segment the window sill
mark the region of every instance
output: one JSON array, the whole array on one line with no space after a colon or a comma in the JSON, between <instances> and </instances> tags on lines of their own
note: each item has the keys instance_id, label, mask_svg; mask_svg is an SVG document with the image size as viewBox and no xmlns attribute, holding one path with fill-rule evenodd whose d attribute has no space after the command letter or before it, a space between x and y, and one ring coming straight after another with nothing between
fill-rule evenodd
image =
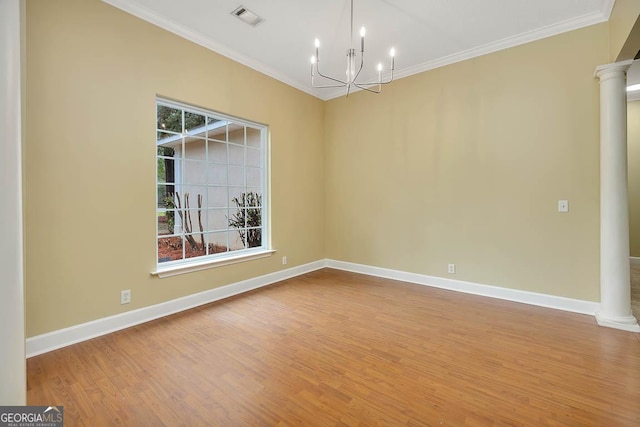
<instances>
[{"instance_id":1,"label":"window sill","mask_svg":"<svg viewBox=\"0 0 640 427\"><path fill-rule=\"evenodd\" d=\"M260 250L262 251L235 255L211 260L200 261L176 265L168 266L164 268L159 268L155 271L151 272L151 274L160 278L164 278L187 273L239 263L268 257L277 251L274 250Z\"/></svg>"}]
</instances>

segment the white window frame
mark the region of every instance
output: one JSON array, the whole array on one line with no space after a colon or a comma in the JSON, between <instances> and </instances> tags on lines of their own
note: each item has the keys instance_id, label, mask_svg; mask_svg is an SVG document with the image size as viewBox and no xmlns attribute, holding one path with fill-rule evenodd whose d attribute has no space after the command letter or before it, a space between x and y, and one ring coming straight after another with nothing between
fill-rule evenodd
<instances>
[{"instance_id":1,"label":"white window frame","mask_svg":"<svg viewBox=\"0 0 640 427\"><path fill-rule=\"evenodd\" d=\"M185 238L187 234L181 225L177 207L174 212L175 225L173 235L161 234L158 217L168 209L160 207L158 194L160 186L167 185L159 180L157 169L155 182L156 204L155 214L156 228L156 270L151 273L161 278L270 256L275 251L271 249L269 191L269 155L268 126L254 122L164 98L157 97L155 105L156 109L156 124L158 115L158 106L164 106L182 111L182 132L158 141L158 133L166 130L156 129L156 146L154 150L156 161L162 157L158 153L158 147L167 144L167 140L180 141L180 157L174 157L174 191L180 194L182 188L203 187L203 205L205 237L214 233L224 233L224 229L214 230L209 225L209 212L225 208L212 207L208 202L210 188L227 188L227 223L226 228L227 244L227 252L217 253L208 253L210 241L205 239L205 256L186 257L186 248L188 244ZM246 194L249 188L247 181L247 171L258 169L247 165L247 153L255 148L248 146L247 135L247 127L260 132L259 143L261 173L259 190L261 195L261 246L234 250L230 250L229 236L236 230L227 224L233 209L237 209L231 202L231 190L242 188L242 193ZM187 138L196 134L204 141L205 151L205 160L195 160L204 163L205 171L205 184L196 184L185 182L185 168L189 160L185 150ZM215 126L207 124L198 130L184 130L185 112L213 118L221 121L216 123L224 122L225 130L225 139L209 137L209 132ZM182 242L182 259L161 261L159 257L158 240L168 237L180 237ZM230 160L230 147L243 147L243 185L231 185L229 175L230 166L235 166ZM209 156L210 141L216 144L225 144L226 152L226 163L216 163ZM227 176L226 184L214 184L210 182L210 173L214 164L225 165ZM230 124L240 125L244 128L243 144L228 140ZM193 226L192 236L200 238L199 227ZM194 211L195 199L191 199L190 211ZM182 212L186 216L184 201L182 199ZM203 131L204 137L199 134Z\"/></svg>"}]
</instances>

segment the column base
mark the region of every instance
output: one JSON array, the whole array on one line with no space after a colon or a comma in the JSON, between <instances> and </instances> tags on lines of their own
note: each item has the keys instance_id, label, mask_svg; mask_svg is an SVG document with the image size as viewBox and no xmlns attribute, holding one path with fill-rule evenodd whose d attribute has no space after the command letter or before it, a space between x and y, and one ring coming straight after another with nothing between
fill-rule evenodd
<instances>
[{"instance_id":1,"label":"column base","mask_svg":"<svg viewBox=\"0 0 640 427\"><path fill-rule=\"evenodd\" d=\"M622 317L618 316L607 316L599 312L595 314L595 317L598 325L632 332L640 332L640 327L635 317L631 315Z\"/></svg>"}]
</instances>

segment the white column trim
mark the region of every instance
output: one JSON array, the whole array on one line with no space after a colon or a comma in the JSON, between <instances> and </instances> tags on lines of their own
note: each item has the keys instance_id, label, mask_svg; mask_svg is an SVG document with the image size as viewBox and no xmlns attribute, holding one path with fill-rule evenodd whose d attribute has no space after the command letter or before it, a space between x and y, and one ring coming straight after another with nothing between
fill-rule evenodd
<instances>
[{"instance_id":1,"label":"white column trim","mask_svg":"<svg viewBox=\"0 0 640 427\"><path fill-rule=\"evenodd\" d=\"M627 116L626 73L633 61L627 61L598 66L595 72L600 84L600 275L601 297L600 306L596 314L596 319L599 325L630 331L640 332L640 327L632 313L630 298L629 227L627 181Z\"/></svg>"},{"instance_id":2,"label":"white column trim","mask_svg":"<svg viewBox=\"0 0 640 427\"><path fill-rule=\"evenodd\" d=\"M22 195L22 113L21 98L22 94L21 75L21 0L0 0L0 153L0 225L0 311L2 318L0 325L0 343L2 347L0 369L0 405L26 405L26 382L24 300Z\"/></svg>"},{"instance_id":3,"label":"white column trim","mask_svg":"<svg viewBox=\"0 0 640 427\"><path fill-rule=\"evenodd\" d=\"M599 79L601 83L607 79L619 77L619 73L623 73L626 79L626 73L632 64L634 60L628 60L619 62L597 66L595 71L594 76ZM626 86L625 88L625 94L626 92Z\"/></svg>"}]
</instances>

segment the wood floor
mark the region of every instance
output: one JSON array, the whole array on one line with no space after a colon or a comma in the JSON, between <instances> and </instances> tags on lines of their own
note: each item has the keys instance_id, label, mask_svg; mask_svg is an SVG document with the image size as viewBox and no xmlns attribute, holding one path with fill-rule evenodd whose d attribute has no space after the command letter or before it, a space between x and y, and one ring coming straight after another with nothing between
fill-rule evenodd
<instances>
[{"instance_id":1,"label":"wood floor","mask_svg":"<svg viewBox=\"0 0 640 427\"><path fill-rule=\"evenodd\" d=\"M34 405L64 405L66 426L477 426L640 426L640 335L596 326L592 317L325 269L298 278L29 359L28 364L28 403Z\"/></svg>"}]
</instances>

